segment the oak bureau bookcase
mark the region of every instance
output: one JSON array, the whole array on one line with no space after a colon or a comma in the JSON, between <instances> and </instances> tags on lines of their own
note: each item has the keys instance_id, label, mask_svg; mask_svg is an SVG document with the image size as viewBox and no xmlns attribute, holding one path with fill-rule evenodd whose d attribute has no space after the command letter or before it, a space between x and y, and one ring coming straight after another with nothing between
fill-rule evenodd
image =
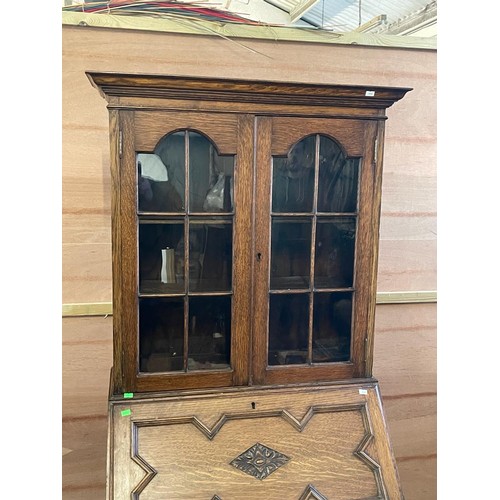
<instances>
[{"instance_id":1,"label":"oak bureau bookcase","mask_svg":"<svg viewBox=\"0 0 500 500\"><path fill-rule=\"evenodd\" d=\"M373 341L385 110L412 89L228 80L171 76L88 72L89 79L107 101L109 110L112 184L113 311L114 355L110 382L107 499L210 500L403 499L376 379L372 377Z\"/></svg>"}]
</instances>

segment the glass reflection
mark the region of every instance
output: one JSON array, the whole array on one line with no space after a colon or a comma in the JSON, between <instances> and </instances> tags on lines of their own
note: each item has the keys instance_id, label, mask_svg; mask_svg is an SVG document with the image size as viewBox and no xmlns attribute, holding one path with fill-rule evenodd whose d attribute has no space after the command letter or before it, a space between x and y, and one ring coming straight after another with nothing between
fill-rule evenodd
<instances>
[{"instance_id":1,"label":"glass reflection","mask_svg":"<svg viewBox=\"0 0 500 500\"><path fill-rule=\"evenodd\" d=\"M320 136L320 150L319 173L318 198L318 212L355 212L357 208L358 175L359 165L359 158L346 158L346 157L337 143L331 139L325 136Z\"/></svg>"},{"instance_id":2,"label":"glass reflection","mask_svg":"<svg viewBox=\"0 0 500 500\"><path fill-rule=\"evenodd\" d=\"M285 217L274 217L272 223L271 248L271 289L287 289L308 288L310 280L311 225L311 218Z\"/></svg>"},{"instance_id":3,"label":"glass reflection","mask_svg":"<svg viewBox=\"0 0 500 500\"><path fill-rule=\"evenodd\" d=\"M174 211L184 211L185 203L185 191L184 193L185 180L185 131L180 131L168 135L162 138L157 145L154 152L161 160L166 167L171 188L176 193L181 205L181 209Z\"/></svg>"},{"instance_id":4,"label":"glass reflection","mask_svg":"<svg viewBox=\"0 0 500 500\"><path fill-rule=\"evenodd\" d=\"M270 299L269 328L269 347L268 364L273 365L296 364L303 364L307 362L308 346L309 304L309 298L308 294L271 294Z\"/></svg>"},{"instance_id":5,"label":"glass reflection","mask_svg":"<svg viewBox=\"0 0 500 500\"><path fill-rule=\"evenodd\" d=\"M189 234L190 242L190 251L189 255L190 269L189 291L231 291L232 265L232 225L229 219L216 219L209 222L205 219L195 219L191 218Z\"/></svg>"},{"instance_id":6,"label":"glass reflection","mask_svg":"<svg viewBox=\"0 0 500 500\"><path fill-rule=\"evenodd\" d=\"M190 170L189 185L189 204L191 212L231 212L233 207L234 171L234 156L220 156L210 141L202 135L195 132L189 132L189 166Z\"/></svg>"},{"instance_id":7,"label":"glass reflection","mask_svg":"<svg viewBox=\"0 0 500 500\"><path fill-rule=\"evenodd\" d=\"M184 208L184 189L185 177L184 173L185 163L184 132L178 132L166 136L160 141L154 153L144 153L138 154L136 159L138 174L138 205L140 211L151 212L182 212Z\"/></svg>"},{"instance_id":8,"label":"glass reflection","mask_svg":"<svg viewBox=\"0 0 500 500\"><path fill-rule=\"evenodd\" d=\"M275 212L311 212L313 205L314 181L315 136L310 136L297 143L290 151L286 158L281 158L277 157L273 158L272 210Z\"/></svg>"},{"instance_id":9,"label":"glass reflection","mask_svg":"<svg viewBox=\"0 0 500 500\"><path fill-rule=\"evenodd\" d=\"M141 371L152 372L216 369L230 367L232 262L234 173L234 156L221 156L208 138L197 132L184 130L166 135L160 140L153 153L140 153L136 156L138 180L138 210L145 213L139 214L138 249L139 293L139 362ZM221 291L225 296L214 296ZM185 303L190 305L185 312Z\"/></svg>"},{"instance_id":10,"label":"glass reflection","mask_svg":"<svg viewBox=\"0 0 500 500\"><path fill-rule=\"evenodd\" d=\"M229 368L230 359L231 302L231 297L225 296L223 297L191 297L189 303L189 325L188 370L199 370Z\"/></svg>"},{"instance_id":11,"label":"glass reflection","mask_svg":"<svg viewBox=\"0 0 500 500\"><path fill-rule=\"evenodd\" d=\"M313 329L313 362L331 362L348 361L350 357L351 327L352 315L352 293L314 293L314 300Z\"/></svg>"},{"instance_id":12,"label":"glass reflection","mask_svg":"<svg viewBox=\"0 0 500 500\"><path fill-rule=\"evenodd\" d=\"M356 222L355 218L338 218L332 219L319 219L317 222L315 268L315 288L328 288L351 287L353 283L355 241Z\"/></svg>"},{"instance_id":13,"label":"glass reflection","mask_svg":"<svg viewBox=\"0 0 500 500\"><path fill-rule=\"evenodd\" d=\"M189 152L188 162L189 174L189 211L194 212L231 212L233 208L234 184L234 156L220 156L210 140L196 132L179 131L168 135L161 139L153 153L141 153L137 155L138 185L138 203L140 211L151 212L185 212L186 156L186 145Z\"/></svg>"},{"instance_id":14,"label":"glass reflection","mask_svg":"<svg viewBox=\"0 0 500 500\"><path fill-rule=\"evenodd\" d=\"M184 230L183 223L170 220L163 223L147 223L143 221L139 226L139 288L141 293L177 293L184 291L184 276L183 265L175 251L182 239Z\"/></svg>"},{"instance_id":15,"label":"glass reflection","mask_svg":"<svg viewBox=\"0 0 500 500\"><path fill-rule=\"evenodd\" d=\"M184 307L182 298L164 298L158 299L148 298L139 300L139 342L140 372L158 372L183 370L183 341Z\"/></svg>"}]
</instances>

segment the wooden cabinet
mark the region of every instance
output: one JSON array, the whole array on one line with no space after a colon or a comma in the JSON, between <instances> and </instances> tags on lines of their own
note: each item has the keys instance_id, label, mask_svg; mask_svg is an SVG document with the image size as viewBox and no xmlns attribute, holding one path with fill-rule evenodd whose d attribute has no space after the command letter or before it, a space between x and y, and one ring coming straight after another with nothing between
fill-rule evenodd
<instances>
[{"instance_id":1,"label":"wooden cabinet","mask_svg":"<svg viewBox=\"0 0 500 500\"><path fill-rule=\"evenodd\" d=\"M112 186L114 355L110 389L110 414L108 496L114 499L308 499L401 498L376 380L372 376L373 333L385 110L411 89L312 85L102 73L89 73L89 78L107 100L110 118Z\"/></svg>"}]
</instances>

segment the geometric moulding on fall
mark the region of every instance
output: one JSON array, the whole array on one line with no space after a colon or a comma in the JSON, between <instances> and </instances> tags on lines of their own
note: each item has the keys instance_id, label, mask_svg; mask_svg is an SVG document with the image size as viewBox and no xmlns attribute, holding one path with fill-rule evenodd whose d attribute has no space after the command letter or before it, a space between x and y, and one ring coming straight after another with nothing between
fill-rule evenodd
<instances>
[{"instance_id":1,"label":"geometric moulding on fall","mask_svg":"<svg viewBox=\"0 0 500 500\"><path fill-rule=\"evenodd\" d=\"M298 500L329 500L325 496L320 493L312 484L309 484L302 494Z\"/></svg>"},{"instance_id":2,"label":"geometric moulding on fall","mask_svg":"<svg viewBox=\"0 0 500 500\"><path fill-rule=\"evenodd\" d=\"M236 468L260 480L264 479L289 461L290 458L278 452L259 443L256 443L233 460L230 464Z\"/></svg>"}]
</instances>

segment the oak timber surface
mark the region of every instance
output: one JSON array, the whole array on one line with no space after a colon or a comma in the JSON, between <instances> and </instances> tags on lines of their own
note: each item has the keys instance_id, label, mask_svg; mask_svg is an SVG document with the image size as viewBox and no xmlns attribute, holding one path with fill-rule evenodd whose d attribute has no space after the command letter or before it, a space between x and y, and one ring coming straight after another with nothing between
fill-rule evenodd
<instances>
[{"instance_id":1,"label":"oak timber surface","mask_svg":"<svg viewBox=\"0 0 500 500\"><path fill-rule=\"evenodd\" d=\"M114 440L112 447L116 471L111 498L126 499L132 490L147 500L168 498L198 500L214 497L255 500L262 498L299 499L311 483L325 497L345 500L364 498L401 499L394 469L392 455L385 439L385 427L380 414L374 384L367 384L364 394L360 394L358 385L331 388L327 386L284 389L251 390L228 394L135 400L112 403ZM123 409L130 409L131 416L122 416ZM259 457L264 457L265 466L259 467Z\"/></svg>"}]
</instances>

